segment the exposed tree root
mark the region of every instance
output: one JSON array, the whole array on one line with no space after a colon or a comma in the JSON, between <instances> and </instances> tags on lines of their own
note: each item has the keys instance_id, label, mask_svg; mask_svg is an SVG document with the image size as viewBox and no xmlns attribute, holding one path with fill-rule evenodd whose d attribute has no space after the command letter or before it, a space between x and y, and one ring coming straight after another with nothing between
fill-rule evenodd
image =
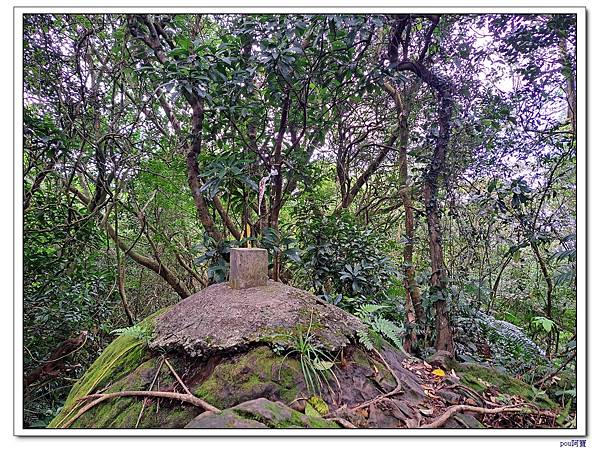
<instances>
[{"instance_id":1,"label":"exposed tree root","mask_svg":"<svg viewBox=\"0 0 600 450\"><path fill-rule=\"evenodd\" d=\"M374 403L376 403L386 398L393 396L402 392L402 388L400 380L396 374L389 365L381 353L375 349L371 350L377 355L386 368L393 376L396 382L396 387L391 391L387 393L378 396L372 399L350 408L353 411L367 407Z\"/></svg>"},{"instance_id":2,"label":"exposed tree root","mask_svg":"<svg viewBox=\"0 0 600 450\"><path fill-rule=\"evenodd\" d=\"M547 375L543 378L534 384L534 387L541 388L546 382L557 374L567 366L576 356L576 352L573 352L570 357L563 362L563 363L559 368Z\"/></svg>"},{"instance_id":3,"label":"exposed tree root","mask_svg":"<svg viewBox=\"0 0 600 450\"><path fill-rule=\"evenodd\" d=\"M440 416L433 421L429 423L422 425L421 428L438 428L442 426L451 418L455 415L464 412L472 412L480 414L518 413L529 413L533 411L530 405L509 405L497 408L486 408L467 405L454 405L447 410ZM539 414L555 416L551 413L540 411Z\"/></svg>"},{"instance_id":4,"label":"exposed tree root","mask_svg":"<svg viewBox=\"0 0 600 450\"><path fill-rule=\"evenodd\" d=\"M478 401L482 406L488 405L489 406L499 406L487 400L479 393L475 390L465 385L457 383L449 385L445 386L445 389L457 390L461 390L469 396L474 400Z\"/></svg>"},{"instance_id":5,"label":"exposed tree root","mask_svg":"<svg viewBox=\"0 0 600 450\"><path fill-rule=\"evenodd\" d=\"M340 425L344 428L351 429L355 429L359 427L357 427L349 421L340 417L332 417L325 420L336 423Z\"/></svg>"},{"instance_id":6,"label":"exposed tree root","mask_svg":"<svg viewBox=\"0 0 600 450\"><path fill-rule=\"evenodd\" d=\"M165 362L178 382L182 387L184 390L188 395L192 395L192 394L188 388L179 376L173 367L170 363L168 359L165 358Z\"/></svg>"},{"instance_id":7,"label":"exposed tree root","mask_svg":"<svg viewBox=\"0 0 600 450\"><path fill-rule=\"evenodd\" d=\"M160 362L157 369L154 377L148 389L151 392L157 380L161 369L164 362L165 362L166 358L163 357ZM144 412L146 405L146 398L142 403L142 407L138 416L135 426L135 428L138 428L140 422Z\"/></svg>"},{"instance_id":8,"label":"exposed tree root","mask_svg":"<svg viewBox=\"0 0 600 450\"><path fill-rule=\"evenodd\" d=\"M67 428L86 412L101 402L114 398L121 397L150 397L167 398L180 401L185 402L212 412L218 412L222 411L203 400L193 395L173 392L155 391L122 391L120 392L102 394L93 394L82 397L79 401L90 399L94 399L94 400L82 407L75 416L61 426L61 428Z\"/></svg>"}]
</instances>

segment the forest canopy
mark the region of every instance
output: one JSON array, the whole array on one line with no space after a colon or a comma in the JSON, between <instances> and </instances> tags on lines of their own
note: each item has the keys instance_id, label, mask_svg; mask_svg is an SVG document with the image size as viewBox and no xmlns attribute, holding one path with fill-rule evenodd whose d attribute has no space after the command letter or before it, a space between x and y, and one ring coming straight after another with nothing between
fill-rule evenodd
<instances>
[{"instance_id":1,"label":"forest canopy","mask_svg":"<svg viewBox=\"0 0 600 450\"><path fill-rule=\"evenodd\" d=\"M61 408L70 387L113 338L116 330L130 327L151 314L213 284L228 280L230 248L259 247L268 250L270 278L308 291L360 318L378 335L420 358L442 350L461 361L490 362L545 392L566 409L575 408L576 302L576 15L569 14L25 14L23 20L24 399L26 427L45 427Z\"/></svg>"}]
</instances>

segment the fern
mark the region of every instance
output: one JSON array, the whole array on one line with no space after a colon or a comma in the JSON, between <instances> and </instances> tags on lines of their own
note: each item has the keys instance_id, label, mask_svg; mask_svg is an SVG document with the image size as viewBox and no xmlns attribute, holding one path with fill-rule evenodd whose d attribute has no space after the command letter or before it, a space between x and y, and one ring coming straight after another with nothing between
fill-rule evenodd
<instances>
[{"instance_id":1,"label":"fern","mask_svg":"<svg viewBox=\"0 0 600 450\"><path fill-rule=\"evenodd\" d=\"M403 333L403 329L391 321L377 314L381 309L387 308L387 306L377 305L361 305L357 310L356 314L369 329L368 331L358 330L357 335L360 343L369 351L374 349L374 347L381 347L383 342L382 338L386 338L392 342L399 349L403 348L401 337Z\"/></svg>"},{"instance_id":2,"label":"fern","mask_svg":"<svg viewBox=\"0 0 600 450\"><path fill-rule=\"evenodd\" d=\"M357 311L357 315L363 319L380 310L383 309L387 308L387 306L381 305L369 304L367 305L363 304L358 307Z\"/></svg>"},{"instance_id":3,"label":"fern","mask_svg":"<svg viewBox=\"0 0 600 450\"><path fill-rule=\"evenodd\" d=\"M357 333L359 341L368 351L370 351L374 349L374 344L372 340L368 331L364 330L358 330Z\"/></svg>"},{"instance_id":4,"label":"fern","mask_svg":"<svg viewBox=\"0 0 600 450\"><path fill-rule=\"evenodd\" d=\"M374 330L376 332L391 340L398 348L402 348L403 346L400 336L402 335L403 330L395 324L389 320L381 317L377 315L372 321L372 327Z\"/></svg>"},{"instance_id":5,"label":"fern","mask_svg":"<svg viewBox=\"0 0 600 450\"><path fill-rule=\"evenodd\" d=\"M110 334L116 334L120 336L127 336L137 340L142 341L148 343L152 338L152 332L138 324L132 326L113 330Z\"/></svg>"}]
</instances>

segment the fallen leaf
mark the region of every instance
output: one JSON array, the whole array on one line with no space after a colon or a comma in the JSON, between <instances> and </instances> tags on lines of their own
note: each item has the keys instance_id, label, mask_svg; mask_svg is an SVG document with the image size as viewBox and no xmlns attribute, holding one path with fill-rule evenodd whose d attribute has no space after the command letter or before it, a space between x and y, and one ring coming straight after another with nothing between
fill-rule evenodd
<instances>
[{"instance_id":1,"label":"fallen leaf","mask_svg":"<svg viewBox=\"0 0 600 450\"><path fill-rule=\"evenodd\" d=\"M437 376L441 377L445 376L445 372L441 369L436 369L432 371L432 375L433 374Z\"/></svg>"},{"instance_id":2,"label":"fallen leaf","mask_svg":"<svg viewBox=\"0 0 600 450\"><path fill-rule=\"evenodd\" d=\"M325 371L329 370L333 367L334 363L330 361L325 361L317 359L315 359L313 363L313 367L318 370L321 371Z\"/></svg>"},{"instance_id":3,"label":"fallen leaf","mask_svg":"<svg viewBox=\"0 0 600 450\"><path fill-rule=\"evenodd\" d=\"M491 385L491 384L487 382L480 378L477 378L477 382L484 387L490 387Z\"/></svg>"},{"instance_id":4,"label":"fallen leaf","mask_svg":"<svg viewBox=\"0 0 600 450\"><path fill-rule=\"evenodd\" d=\"M435 399L439 399L440 397L434 394L434 391L432 391L425 389L427 390L424 390L425 395L431 398Z\"/></svg>"}]
</instances>

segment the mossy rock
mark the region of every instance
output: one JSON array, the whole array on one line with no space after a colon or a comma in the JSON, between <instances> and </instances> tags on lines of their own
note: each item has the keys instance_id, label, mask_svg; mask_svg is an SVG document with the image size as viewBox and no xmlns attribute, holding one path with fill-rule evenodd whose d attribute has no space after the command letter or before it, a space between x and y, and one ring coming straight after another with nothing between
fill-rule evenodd
<instances>
[{"instance_id":1,"label":"mossy rock","mask_svg":"<svg viewBox=\"0 0 600 450\"><path fill-rule=\"evenodd\" d=\"M146 400L145 412L140 416L141 410L145 400L138 397L120 397L101 403L92 410L88 411L73 423L72 428L136 428L170 428L181 428L194 417L203 411L193 405L183 404L175 401L150 399ZM156 356L144 362L128 375L114 383L104 392L109 393L131 390L148 390L159 366L161 366L157 379L160 386L167 386L170 391L173 384L172 376L167 366L161 363L162 357Z\"/></svg>"},{"instance_id":2,"label":"mossy rock","mask_svg":"<svg viewBox=\"0 0 600 450\"><path fill-rule=\"evenodd\" d=\"M547 396L545 392L540 391L522 381L515 378L492 367L484 366L472 363L464 363L462 364L457 364L453 367L460 378L462 383L479 392L485 391L488 387L492 386L497 389L502 394L506 394L520 397L542 408L549 409L555 409L559 406Z\"/></svg>"},{"instance_id":3,"label":"mossy rock","mask_svg":"<svg viewBox=\"0 0 600 450\"><path fill-rule=\"evenodd\" d=\"M77 381L71 390L59 414L49 423L49 428L55 428L68 421L74 415L74 409L77 405L77 400L90 394L98 391L110 385L116 381L132 373L148 357L147 342L142 338L124 334L116 338L104 351L85 373L81 379ZM145 331L149 336L153 332L156 318L166 310L160 310L139 323L138 327Z\"/></svg>"},{"instance_id":4,"label":"mossy rock","mask_svg":"<svg viewBox=\"0 0 600 450\"><path fill-rule=\"evenodd\" d=\"M207 412L200 415L187 424L185 428L231 428L235 427L252 428L340 428L337 424L319 417L303 414L279 402L270 401L264 398L259 398L242 403L218 413Z\"/></svg>"},{"instance_id":5,"label":"mossy rock","mask_svg":"<svg viewBox=\"0 0 600 450\"><path fill-rule=\"evenodd\" d=\"M247 352L229 356L221 359L215 366L210 375L193 388L193 393L219 408L227 408L246 401L261 397L267 397L290 403L306 388L299 361L291 357L286 357L272 352L270 348L265 346L259 346Z\"/></svg>"},{"instance_id":6,"label":"mossy rock","mask_svg":"<svg viewBox=\"0 0 600 450\"><path fill-rule=\"evenodd\" d=\"M289 403L304 389L302 374L298 360L273 353L268 347L261 346L244 353L212 358L206 361L176 354L167 355L169 362L179 374L184 374L185 383L194 394L221 409L230 407L242 402L264 396ZM81 416L72 424L71 428L135 428L144 400L138 397L118 397L101 403ZM157 407L157 399L148 399L146 409L138 424L138 428L182 428L194 417L203 411L192 405L162 399ZM148 389L164 356L154 355L142 346L140 355L136 350L137 366L125 373L122 367L109 378L112 382L106 393ZM97 370L92 366L73 395L71 403L51 422L50 427L59 427L75 415L74 400L90 393L88 388L93 385L91 381ZM157 377L161 390L173 390L177 383L166 364L162 364L160 372ZM118 346L120 340L131 341L127 336L121 336L110 345ZM133 363L133 358L127 353L123 354L128 363ZM114 348L106 348L112 356ZM107 383L96 383L99 388Z\"/></svg>"},{"instance_id":7,"label":"mossy rock","mask_svg":"<svg viewBox=\"0 0 600 450\"><path fill-rule=\"evenodd\" d=\"M157 381L154 388L165 391L182 390L166 365L160 363L165 356L192 393L225 412L220 418L212 417L202 423L219 423L225 426L247 427L256 425L245 420L255 420L239 406L259 398L270 402L266 409L277 407L281 417L268 421L263 417L257 422L270 427L327 427L335 425L306 414L298 399L313 400L313 410L320 411L333 410L344 404L357 404L375 397L383 390L390 390L394 387L389 380L393 378L383 367L370 360L364 351L356 347L347 349L344 364L340 360L335 367L340 386L331 379L332 392L324 389L316 404L314 394L307 390L300 363L292 354L277 354L264 344L245 351L226 355L216 355L207 359L195 358L177 353L161 354L140 346L143 351L135 352L137 366L125 373L120 362L112 365L120 368L100 383L91 383L99 369L92 366L71 395L70 408L64 410L51 423L50 427L61 427L75 415L77 410L75 400L90 393L90 386L107 393L135 390L148 390L156 376ZM182 428L204 411L192 405L166 399L131 397L117 397L102 402L79 417L69 426L73 428L135 428ZM123 341L132 345L129 337L121 336L106 349L110 355L121 354L132 365L134 361L129 352L115 351ZM400 352L397 360L392 358L389 348L385 354L395 368L401 365ZM373 367L377 367L382 376L377 383L370 378L373 373ZM407 388L408 398L415 393ZM103 354L101 361L108 360Z\"/></svg>"},{"instance_id":8,"label":"mossy rock","mask_svg":"<svg viewBox=\"0 0 600 450\"><path fill-rule=\"evenodd\" d=\"M444 424L443 428L456 428L479 429L486 428L484 424L483 424L473 416L468 414L458 413L445 424Z\"/></svg>"},{"instance_id":9,"label":"mossy rock","mask_svg":"<svg viewBox=\"0 0 600 450\"><path fill-rule=\"evenodd\" d=\"M258 420L265 426L331 426L331 422L299 418L298 414L304 415L307 399L317 395L322 401L310 405L315 412L333 411L344 405L356 405L396 388L395 378L383 364L357 345L355 331L364 326L357 318L334 306L325 303L312 294L270 281L267 286L235 291L224 285L212 286L164 311L159 311L135 327L144 333L125 333L114 340L74 386L63 408L48 427L99 428L182 428L203 411L198 407L175 400L136 396L119 396L105 400L77 417L81 404L78 400L90 394L154 390L183 392L169 365L173 368L193 394L222 410L227 410L260 398L295 411L291 416L275 421ZM298 349L303 339L330 356L335 377L326 369L319 372L320 388L307 387ZM412 373L403 368L403 353L386 344L380 351L396 375L402 379L404 401L418 403L425 395ZM229 411L221 417L231 426L252 426ZM393 425L397 426L399 420L392 418Z\"/></svg>"}]
</instances>

